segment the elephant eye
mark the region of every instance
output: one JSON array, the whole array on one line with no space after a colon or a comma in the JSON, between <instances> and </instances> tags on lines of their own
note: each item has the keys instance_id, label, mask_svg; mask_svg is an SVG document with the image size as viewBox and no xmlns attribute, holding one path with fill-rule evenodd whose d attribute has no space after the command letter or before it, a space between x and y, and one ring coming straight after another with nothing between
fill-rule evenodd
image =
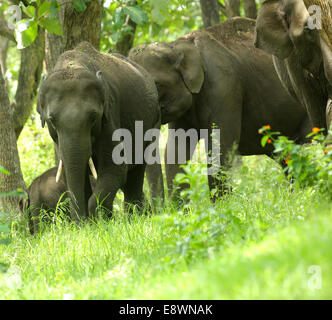
<instances>
[{"instance_id":1,"label":"elephant eye","mask_svg":"<svg viewBox=\"0 0 332 320\"><path fill-rule=\"evenodd\" d=\"M157 82L155 83L158 91L160 91L163 87L161 83L159 82Z\"/></svg>"},{"instance_id":2,"label":"elephant eye","mask_svg":"<svg viewBox=\"0 0 332 320\"><path fill-rule=\"evenodd\" d=\"M98 114L96 111L92 111L89 116L90 121L92 124L97 120Z\"/></svg>"}]
</instances>

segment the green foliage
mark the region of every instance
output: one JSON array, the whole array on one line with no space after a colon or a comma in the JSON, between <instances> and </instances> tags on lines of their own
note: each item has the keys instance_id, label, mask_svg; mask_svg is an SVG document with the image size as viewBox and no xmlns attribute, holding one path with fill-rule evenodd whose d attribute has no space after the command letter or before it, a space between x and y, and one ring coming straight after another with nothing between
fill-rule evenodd
<instances>
[{"instance_id":1,"label":"green foliage","mask_svg":"<svg viewBox=\"0 0 332 320\"><path fill-rule=\"evenodd\" d=\"M15 266L21 270L22 284L21 288L13 288L6 284L0 285L0 296L4 299L113 299L188 298L192 299L239 298L251 299L256 298L329 298L332 281L329 271L331 267L331 229L331 207L320 193L310 188L290 191L286 178L279 179L281 170L275 162L264 157L249 157L244 160L244 166L232 172L234 194L225 197L215 204L210 203L206 180L201 167L190 164L184 175L178 177L179 183L186 182L192 183L194 189L182 206L169 203L163 209L161 215L149 216L133 215L129 221L120 207L116 208L114 219L110 220L99 218L80 226L53 215L55 224L42 225L42 231L34 237L13 228L11 235L12 241L5 246L0 246L0 262L4 270ZM321 266L323 274L323 289L319 291L310 291L307 286L309 265Z\"/></svg>"},{"instance_id":2,"label":"green foliage","mask_svg":"<svg viewBox=\"0 0 332 320\"><path fill-rule=\"evenodd\" d=\"M87 3L91 1L92 0L73 0L73 4L74 8L78 11L84 11L87 7Z\"/></svg>"},{"instance_id":3,"label":"green foliage","mask_svg":"<svg viewBox=\"0 0 332 320\"><path fill-rule=\"evenodd\" d=\"M46 0L29 0L30 5L26 6L20 1L20 7L25 15L26 17L16 23L15 33L15 37L17 42L17 46L20 50L32 44L35 40L37 36L38 32L38 26L42 27L49 32L58 35L62 35L62 27L57 18L55 17L58 10L59 10L59 6L56 0L50 2Z\"/></svg>"},{"instance_id":4,"label":"green foliage","mask_svg":"<svg viewBox=\"0 0 332 320\"><path fill-rule=\"evenodd\" d=\"M135 41L135 45L143 43L148 43L154 41L171 41L201 26L202 22L199 3L187 0L176 1L174 0L138 0L136 5L133 1L120 0L122 1L105 1L104 7L105 7L102 30L102 49L106 51L115 47L116 43L122 39L124 35L133 32L133 28L128 24L128 17L136 23L137 27Z\"/></svg>"},{"instance_id":5,"label":"green foliage","mask_svg":"<svg viewBox=\"0 0 332 320\"><path fill-rule=\"evenodd\" d=\"M313 143L299 147L292 141L264 127L262 145L274 145L277 159L287 161L286 171L294 178L294 186L285 179L282 169L273 161L264 157L251 157L243 159L243 166L232 171L230 175L233 191L214 204L211 203L204 165L189 164L183 167L184 173L176 177L176 185L189 184L191 188L181 191L182 203L168 203L157 211L161 213L153 216L142 216L135 214L128 220L122 208L123 194L118 195L114 208L114 219L108 220L100 217L81 226L71 223L66 216L66 202L58 206L56 212L46 213L42 211L40 234L29 236L25 225L20 228L14 227L16 222L11 222L8 214L0 213L0 298L5 299L131 299L146 298L201 299L268 298L277 299L330 298L332 284L331 271L331 205L328 201L331 193L331 148L325 144L320 144L320 133L312 135ZM123 1L105 1L102 41L102 49L106 51L115 45L126 33L134 31L126 22L129 17L138 24L136 34L135 44L157 41L171 41L195 29L202 27L199 1L151 0ZM23 174L28 186L35 178L54 165L53 143L46 130L42 130L38 115L33 112L19 139L18 144ZM32 0L25 10L27 29L33 28L21 37L27 43L33 39L36 26L40 26L58 31L55 17L59 9L57 1L42 1ZM319 265L323 271L323 290L311 292L306 285L309 265ZM8 59L10 96L14 95L19 66L19 53L11 47ZM10 268L17 266L22 272L22 287L14 288L5 280ZM77 11L85 10L87 1L73 1ZM52 220L52 224L44 223L43 219Z\"/></svg>"},{"instance_id":6,"label":"green foliage","mask_svg":"<svg viewBox=\"0 0 332 320\"><path fill-rule=\"evenodd\" d=\"M332 149L329 141L325 140L322 129L317 128L313 128L311 133L306 137L311 139L311 143L302 146L284 136L279 136L279 132L271 132L269 126L264 126L259 132L264 135L262 138L262 145L265 146L267 142L273 144L274 148L274 152L278 161L285 164L284 172L294 179L294 186L302 188L305 187L310 187L317 188L328 197L331 198L332 192L332 183L331 179L332 175Z\"/></svg>"}]
</instances>

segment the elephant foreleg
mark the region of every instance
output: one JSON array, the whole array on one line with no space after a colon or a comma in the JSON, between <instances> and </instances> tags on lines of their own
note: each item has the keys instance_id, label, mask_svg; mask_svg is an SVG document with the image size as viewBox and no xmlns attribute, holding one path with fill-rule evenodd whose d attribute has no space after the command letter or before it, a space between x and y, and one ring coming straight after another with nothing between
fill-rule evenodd
<instances>
[{"instance_id":1,"label":"elephant foreleg","mask_svg":"<svg viewBox=\"0 0 332 320\"><path fill-rule=\"evenodd\" d=\"M106 172L100 171L98 173L98 179L93 193L89 200L88 204L90 217L96 215L97 210L105 210L110 217L112 216L113 202L117 192L123 184L125 179L125 173L122 167L115 167L109 168Z\"/></svg>"},{"instance_id":2,"label":"elephant foreleg","mask_svg":"<svg viewBox=\"0 0 332 320\"><path fill-rule=\"evenodd\" d=\"M144 181L145 165L138 165L127 173L127 180L122 189L124 193L125 209L128 210L131 216L133 209L134 206L138 206L139 209L141 209L143 204L144 197L143 188Z\"/></svg>"}]
</instances>

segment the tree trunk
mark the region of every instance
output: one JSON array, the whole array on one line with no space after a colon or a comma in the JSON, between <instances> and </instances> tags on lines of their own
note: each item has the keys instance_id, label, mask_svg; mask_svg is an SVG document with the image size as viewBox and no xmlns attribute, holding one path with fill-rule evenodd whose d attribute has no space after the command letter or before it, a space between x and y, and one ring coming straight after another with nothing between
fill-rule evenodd
<instances>
[{"instance_id":1,"label":"tree trunk","mask_svg":"<svg viewBox=\"0 0 332 320\"><path fill-rule=\"evenodd\" d=\"M71 1L63 0L59 0L61 8L57 16L62 26L63 31L63 35L59 36L46 32L45 49L45 58L46 74L50 73L53 69L60 55L67 50L71 50L82 41L89 41L95 48L99 50L100 44L103 1L98 0L94 0L87 4L87 9L82 12L78 12L75 10ZM57 166L59 161L57 151L55 146L55 162Z\"/></svg>"},{"instance_id":2,"label":"tree trunk","mask_svg":"<svg viewBox=\"0 0 332 320\"><path fill-rule=\"evenodd\" d=\"M128 21L127 23L131 28L130 32L129 30L125 35L124 34L121 40L116 43L116 52L121 54L127 57L130 50L133 46L137 24L128 17L130 16L127 16Z\"/></svg>"},{"instance_id":3,"label":"tree trunk","mask_svg":"<svg viewBox=\"0 0 332 320\"><path fill-rule=\"evenodd\" d=\"M325 41L331 50L332 52L332 1L330 0L304 0L304 2L307 8L308 8L313 5L319 6L322 10L322 30L320 30L322 36Z\"/></svg>"},{"instance_id":4,"label":"tree trunk","mask_svg":"<svg viewBox=\"0 0 332 320\"><path fill-rule=\"evenodd\" d=\"M257 17L257 12L256 1L254 0L244 0L244 9L246 17L253 19L256 19Z\"/></svg>"},{"instance_id":5,"label":"tree trunk","mask_svg":"<svg viewBox=\"0 0 332 320\"><path fill-rule=\"evenodd\" d=\"M62 50L63 45L62 41L62 37L57 35L46 32L45 41L45 68L46 68L45 72L46 74L50 73L53 69L59 57L63 52L63 48Z\"/></svg>"},{"instance_id":6,"label":"tree trunk","mask_svg":"<svg viewBox=\"0 0 332 320\"><path fill-rule=\"evenodd\" d=\"M5 79L6 90L8 91L8 81L6 77L5 76L7 69L7 58L9 45L9 41L7 38L0 36L0 68L2 69L2 73Z\"/></svg>"},{"instance_id":7,"label":"tree trunk","mask_svg":"<svg viewBox=\"0 0 332 320\"><path fill-rule=\"evenodd\" d=\"M235 16L240 16L240 0L225 0L226 12L228 18L237 17Z\"/></svg>"},{"instance_id":8,"label":"tree trunk","mask_svg":"<svg viewBox=\"0 0 332 320\"><path fill-rule=\"evenodd\" d=\"M125 56L128 56L130 50L133 46L137 25L133 20L132 21L128 15L126 18L125 26L129 26L130 28L122 37L116 44L116 52L121 54ZM129 5L137 5L137 1L132 1L127 4Z\"/></svg>"},{"instance_id":9,"label":"tree trunk","mask_svg":"<svg viewBox=\"0 0 332 320\"><path fill-rule=\"evenodd\" d=\"M3 76L6 72L7 68L6 62L7 58L8 48L9 41L7 38L0 36L0 67L1 65Z\"/></svg>"},{"instance_id":10,"label":"tree trunk","mask_svg":"<svg viewBox=\"0 0 332 320\"><path fill-rule=\"evenodd\" d=\"M13 119L9 99L2 73L0 69L0 165L10 172L10 175L6 175L0 172L0 194L12 191L16 191L18 188L25 189L25 185L21 169L16 140L16 136L13 124ZM12 214L18 213L18 198L14 196L0 197L0 207L5 211Z\"/></svg>"},{"instance_id":11,"label":"tree trunk","mask_svg":"<svg viewBox=\"0 0 332 320\"><path fill-rule=\"evenodd\" d=\"M99 50L100 45L101 31L101 26L103 6L103 1L97 0L92 0L91 2L87 3L87 7L85 11L79 12L75 10L71 1L61 0L61 2L66 3L63 6L62 20L61 22L63 26L63 51L71 50L76 47L79 43L83 41L87 41L91 43L95 48Z\"/></svg>"},{"instance_id":12,"label":"tree trunk","mask_svg":"<svg viewBox=\"0 0 332 320\"><path fill-rule=\"evenodd\" d=\"M200 4L201 8L203 21L204 23L204 27L207 28L213 25L220 23L220 17L218 9L218 4L217 0L200 0Z\"/></svg>"},{"instance_id":13,"label":"tree trunk","mask_svg":"<svg viewBox=\"0 0 332 320\"><path fill-rule=\"evenodd\" d=\"M103 5L103 1L99 0L93 0L87 3L87 7L85 11L77 12L73 6L72 1L64 0L58 0L61 7L58 17L63 29L63 36L58 36L47 33L46 38L46 50L45 48L46 55L45 59L46 63L46 72L49 73L54 67L59 56L65 51L74 49L81 41L88 41L99 51L101 34L101 28Z\"/></svg>"},{"instance_id":14,"label":"tree trunk","mask_svg":"<svg viewBox=\"0 0 332 320\"><path fill-rule=\"evenodd\" d=\"M18 85L14 101L11 107L13 110L13 115L16 137L18 138L24 126L32 111L32 108L34 104L38 88L43 67L44 54L45 48L45 38L43 29L39 28L36 40L28 47L21 50L21 63L18 82Z\"/></svg>"}]
</instances>

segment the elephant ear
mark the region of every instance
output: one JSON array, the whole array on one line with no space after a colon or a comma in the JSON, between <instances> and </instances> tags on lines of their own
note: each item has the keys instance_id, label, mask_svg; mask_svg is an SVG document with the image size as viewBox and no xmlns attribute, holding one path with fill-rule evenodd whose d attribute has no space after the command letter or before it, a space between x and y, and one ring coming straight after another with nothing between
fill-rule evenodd
<instances>
[{"instance_id":1,"label":"elephant ear","mask_svg":"<svg viewBox=\"0 0 332 320\"><path fill-rule=\"evenodd\" d=\"M37 112L39 113L41 121L42 128L46 127L45 126L45 117L44 113L45 111L43 107L43 101L45 85L45 80L46 82L47 77L44 75L42 79L42 83L39 92L39 94L37 98Z\"/></svg>"},{"instance_id":2,"label":"elephant ear","mask_svg":"<svg viewBox=\"0 0 332 320\"><path fill-rule=\"evenodd\" d=\"M45 126L45 122L46 122L45 120L44 111L42 107L41 97L39 94L37 101L37 112L39 113L41 121L41 125L43 129Z\"/></svg>"},{"instance_id":3,"label":"elephant ear","mask_svg":"<svg viewBox=\"0 0 332 320\"><path fill-rule=\"evenodd\" d=\"M119 124L115 123L115 119L120 118L118 117L113 115L112 116L111 111L115 108L110 106L114 103L113 98L112 96L110 87L106 78L102 71L98 70L96 73L96 76L101 85L102 88L104 92L103 116L105 121L110 124L112 129L116 129L119 128Z\"/></svg>"},{"instance_id":4,"label":"elephant ear","mask_svg":"<svg viewBox=\"0 0 332 320\"><path fill-rule=\"evenodd\" d=\"M174 44L173 49L176 53L176 59L175 66L180 72L186 85L190 92L195 94L199 93L203 85L204 81L204 72L201 57L199 51L193 42L189 40L179 40Z\"/></svg>"},{"instance_id":5,"label":"elephant ear","mask_svg":"<svg viewBox=\"0 0 332 320\"><path fill-rule=\"evenodd\" d=\"M277 57L282 60L288 58L291 54L293 52L294 46L289 33L289 25L286 19L286 15L281 3L279 0L267 0L262 4L258 14L255 32L255 47L263 50L268 53Z\"/></svg>"}]
</instances>

